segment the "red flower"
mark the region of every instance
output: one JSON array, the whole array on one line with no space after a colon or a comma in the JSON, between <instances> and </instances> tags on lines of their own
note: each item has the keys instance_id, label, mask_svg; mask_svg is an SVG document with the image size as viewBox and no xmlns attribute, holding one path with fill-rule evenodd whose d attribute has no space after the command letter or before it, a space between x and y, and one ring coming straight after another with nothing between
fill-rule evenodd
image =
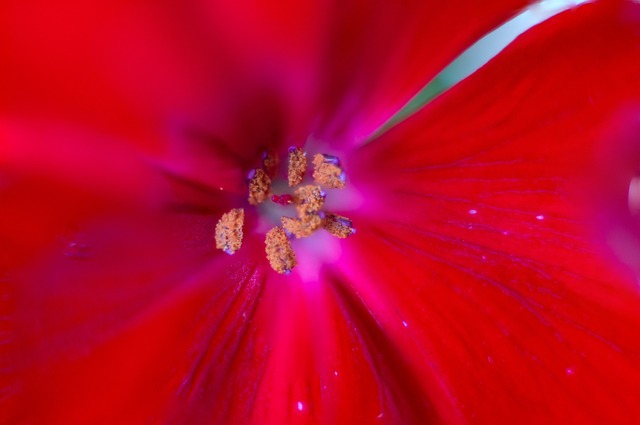
<instances>
[{"instance_id":1,"label":"red flower","mask_svg":"<svg viewBox=\"0 0 640 425\"><path fill-rule=\"evenodd\" d=\"M640 7L632 1L602 0L565 12L527 32L490 63L391 130L372 136L404 103L473 40L515 13L528 2L515 0L438 2L279 1L99 2L21 0L0 5L0 243L1 333L0 422L10 424L52 424L521 423L634 423L640 421L640 297L628 254L638 234L638 223L628 214L627 191L640 159L637 137L640 90ZM283 154L290 145L338 155L347 173L347 189L326 194L330 211L350 217L358 234L342 241L322 231L292 244L301 264L288 276L274 272L265 257L264 235L270 212L248 205L245 173L259 165L264 151ZM245 208L243 247L232 256L215 249L215 223L232 208ZM275 197L283 209L296 198Z\"/></svg>"}]
</instances>

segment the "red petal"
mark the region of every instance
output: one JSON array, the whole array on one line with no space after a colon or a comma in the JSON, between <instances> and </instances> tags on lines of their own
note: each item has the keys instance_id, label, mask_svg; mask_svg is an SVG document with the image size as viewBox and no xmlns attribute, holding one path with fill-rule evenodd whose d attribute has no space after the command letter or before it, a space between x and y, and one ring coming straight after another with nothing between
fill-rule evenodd
<instances>
[{"instance_id":1,"label":"red petal","mask_svg":"<svg viewBox=\"0 0 640 425\"><path fill-rule=\"evenodd\" d=\"M72 120L131 135L146 131L157 122L159 114L193 111L204 97L207 69L207 55L180 35L185 32L185 20L175 19L181 13L178 6L155 7L151 2L134 4L124 1L87 3L73 0L60 1L53 4L44 0L4 2L0 11L2 34L2 106L15 114L43 115L49 118Z\"/></svg>"},{"instance_id":2,"label":"red petal","mask_svg":"<svg viewBox=\"0 0 640 425\"><path fill-rule=\"evenodd\" d=\"M247 247L232 258L213 248L214 220L207 216L148 214L127 212L87 221L73 239L60 239L49 245L48 251L32 255L29 264L11 267L0 288L11 302L10 329L3 336L3 355L1 416L8 423L78 424L99 423L142 424L151 420L187 423L208 423L222 417L243 418L251 406L250 391L231 396L235 387L257 381L266 361L258 358L269 353L260 333L270 333L271 323L268 316L256 321L265 327L256 327L252 317L258 305L270 315L272 302L264 302L266 261L255 253L264 251L263 242L248 238ZM233 366L241 360L248 364L245 368ZM269 290L281 287L277 281Z\"/></svg>"},{"instance_id":3,"label":"red petal","mask_svg":"<svg viewBox=\"0 0 640 425\"><path fill-rule=\"evenodd\" d=\"M506 20L527 4L526 0L432 2L424 1L395 2L381 1L333 1L301 2L285 0L273 2L247 1L206 2L207 16L211 21L209 27L214 39L231 50L240 63L253 70L253 79L284 94L290 103L287 109L293 140L306 140L309 133L324 141L347 144L367 137L402 106L457 55L479 37Z\"/></svg>"},{"instance_id":4,"label":"red petal","mask_svg":"<svg viewBox=\"0 0 640 425\"><path fill-rule=\"evenodd\" d=\"M639 105L635 104L618 115L604 131L600 138L602 143L597 152L595 162L587 174L584 193L588 208L594 211L594 215L598 222L596 229L600 238L611 247L614 253L640 277L640 217L638 209L638 174L640 170L640 147L637 136L640 132Z\"/></svg>"},{"instance_id":5,"label":"red petal","mask_svg":"<svg viewBox=\"0 0 640 425\"><path fill-rule=\"evenodd\" d=\"M603 127L640 94L640 58L639 6L626 2L604 1L566 12L525 34L496 59L409 120L353 155L350 164L359 164L350 176L357 186L369 185L365 216L351 218L358 224L358 234L347 242L338 279L361 296L381 327L409 358L427 394L445 419L457 416L482 423L626 423L640 417L635 395L640 391L639 292L635 281L594 237L596 223L584 200L584 175L595 169Z\"/></svg>"},{"instance_id":6,"label":"red petal","mask_svg":"<svg viewBox=\"0 0 640 425\"><path fill-rule=\"evenodd\" d=\"M6 250L0 259L0 267L7 266L7 262L20 261L38 254L38 250L73 230L77 223L88 217L102 216L125 211L132 211L155 202L159 194L152 183L156 180L150 169L141 159L141 151L118 139L103 136L90 132L31 120L22 122L2 120L0 126L0 179L2 186L2 196L0 200L0 237Z\"/></svg>"},{"instance_id":7,"label":"red petal","mask_svg":"<svg viewBox=\"0 0 640 425\"><path fill-rule=\"evenodd\" d=\"M204 130L221 139L233 152L246 154L247 146L257 151L262 147L304 143L310 135L337 144L348 144L367 137L396 112L451 60L477 38L515 14L530 0L496 0L480 3L468 0L453 2L358 2L263 2L252 0L244 2L128 2L90 3L74 0L58 1L55 6L39 0L5 2L0 10L2 34L2 106L14 114L43 115L48 118L79 121L130 137L177 125L188 130Z\"/></svg>"},{"instance_id":8,"label":"red petal","mask_svg":"<svg viewBox=\"0 0 640 425\"><path fill-rule=\"evenodd\" d=\"M358 299L338 288L301 282L295 275L281 277L269 270L263 257L263 241L251 237L235 256L212 255L212 244L198 245L195 250L172 243L166 224L157 218L147 221L112 218L86 230L87 257L70 256L63 243L25 268L14 268L7 282L14 300L8 374L10 384L2 412L8 420L50 424L117 423L125 425L154 421L191 424L246 423L272 425L287 423L364 423L420 423L434 414L432 408L419 392L406 395L420 386L407 367L403 356L369 318ZM213 222L186 217L184 229L195 229L200 236L213 233Z\"/></svg>"},{"instance_id":9,"label":"red petal","mask_svg":"<svg viewBox=\"0 0 640 425\"><path fill-rule=\"evenodd\" d=\"M116 214L137 214L166 208L207 214L214 220L230 208L231 200L236 204L246 199L246 188L238 158L222 156L214 143L197 141L173 143L166 154L154 153L135 145L148 145L106 136L75 126L39 120L20 120L0 120L0 172L2 195L0 202L0 239L5 247L10 247L0 260L0 266L6 266L7 262L22 261L37 255L39 251L62 237L68 237L86 222Z\"/></svg>"},{"instance_id":10,"label":"red petal","mask_svg":"<svg viewBox=\"0 0 640 425\"><path fill-rule=\"evenodd\" d=\"M233 423L248 417L256 423L316 422L321 416L368 423L378 419L398 423L419 423L436 415L452 423L464 417L496 421L531 414L528 420L589 417L605 412L607 421L625 420L637 413L632 398L638 376L630 352L639 352L631 337L637 328L636 297L627 296L617 284L619 276L591 248L583 223L563 221L583 217L559 185L552 185L547 194L529 193L532 175L565 177L578 166L557 145L550 145L565 156L548 167L535 162L530 169L514 163L496 164L503 157L548 159L546 152L526 137L503 139L501 130L456 146L442 146L456 122L424 132L433 142L413 133L423 117L405 133L398 129L370 153L361 152L361 163L374 158L381 192L406 189L435 194L431 202L410 197L416 209L381 208L369 210L397 222L379 226L361 217L355 251L346 251L342 269L322 288L300 287L301 281L264 281L264 263L257 260L260 244L236 257L209 257L210 266L203 270L207 230L197 230L189 244L199 248L193 257L164 239L166 229L136 221L128 231L100 232L97 247L115 237L106 262L76 258L84 250L67 252L62 248L28 269L12 270L9 281L16 292L16 337L10 371L22 380L2 400L18 409L11 422L56 423L137 423L154 421ZM603 45L616 46L609 55L615 65L635 65L615 56L621 50L629 55L635 35L617 33L618 27L590 23L589 31L603 30L594 50L604 54ZM468 229L468 211L456 209L467 202L486 206L489 213L475 233ZM526 223L533 200L554 211L540 223ZM446 168L465 148L482 150L479 155L459 164L458 171ZM359 260L383 262L392 261L396 268L358 270ZM594 78L597 70L586 72L586 87L604 96L603 82ZM432 160L445 166L402 174L404 163L419 167ZM341 382L329 382L333 366L347 379ZM385 198L400 205L406 205L406 193ZM442 101L441 114L450 113L455 104ZM619 96L624 85L611 82L613 96ZM522 78L523 70L510 63L506 66ZM553 175L565 161L572 167ZM406 148L397 154L387 142ZM332 320L340 312L350 321ZM247 383L261 382L260 388L247 388ZM572 40L581 44L586 33ZM571 63L584 66L577 56ZM617 106L620 96L608 100ZM581 22L585 11L573 18ZM380 164L389 164L389 175Z\"/></svg>"},{"instance_id":11,"label":"red petal","mask_svg":"<svg viewBox=\"0 0 640 425\"><path fill-rule=\"evenodd\" d=\"M160 134L190 138L196 133L218 141L227 151L244 158L259 159L262 148L300 142L287 140L283 133L290 120L283 111L282 94L254 79L255 69L244 69L231 53L237 47L228 40L212 39L197 2L116 1L87 3L79 0L64 0L54 3L40 0L4 1L0 7L0 107L4 114L80 124L113 135L150 143Z\"/></svg>"},{"instance_id":12,"label":"red petal","mask_svg":"<svg viewBox=\"0 0 640 425\"><path fill-rule=\"evenodd\" d=\"M200 352L205 355L210 348L224 354L224 345L212 339L225 318L245 327L237 311L225 311L230 308L251 307L261 289L249 280L253 272L243 271L233 280L219 273L221 262L228 259L222 252L204 268L202 256L186 257L184 247L166 245L165 236L155 238L141 231L141 222L124 234L122 223L118 223L113 234L90 234L90 256L85 259L72 258L59 251L31 266L32 270L13 270L10 280L17 300L13 322L16 329L10 365L16 382L8 396L12 421L54 424L112 423L131 424L171 420L174 413L171 408L178 398L198 397L188 392L191 379L215 379L209 373L213 363L205 364L205 373L198 373ZM133 240L132 236L143 236L139 241ZM222 337L235 337L225 333Z\"/></svg>"}]
</instances>

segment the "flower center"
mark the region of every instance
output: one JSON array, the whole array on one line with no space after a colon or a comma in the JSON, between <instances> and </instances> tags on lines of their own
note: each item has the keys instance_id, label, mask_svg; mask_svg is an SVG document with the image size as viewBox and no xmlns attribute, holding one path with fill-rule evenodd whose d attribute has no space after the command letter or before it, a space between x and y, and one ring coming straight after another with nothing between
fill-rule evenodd
<instances>
[{"instance_id":1,"label":"flower center","mask_svg":"<svg viewBox=\"0 0 640 425\"><path fill-rule=\"evenodd\" d=\"M279 181L278 173L279 159L271 153L264 153L261 167L251 170L248 175L248 203L256 208L270 199L272 203L284 206L293 205L296 212L294 216L279 216L281 225L272 228L265 234L265 249L266 257L273 269L278 273L287 274L297 265L296 255L291 245L291 240L309 237L321 229L338 238L346 238L356 232L350 219L324 210L325 201L327 197L327 189L344 189L346 185L346 175L337 156L319 153L313 156L313 183L303 183L307 173L308 163L307 153L296 147L288 149L287 162L287 175L286 184L292 193L274 193L284 191L285 183ZM225 213L217 223L215 235L216 246L231 256L242 247L244 219L245 214L241 207Z\"/></svg>"}]
</instances>

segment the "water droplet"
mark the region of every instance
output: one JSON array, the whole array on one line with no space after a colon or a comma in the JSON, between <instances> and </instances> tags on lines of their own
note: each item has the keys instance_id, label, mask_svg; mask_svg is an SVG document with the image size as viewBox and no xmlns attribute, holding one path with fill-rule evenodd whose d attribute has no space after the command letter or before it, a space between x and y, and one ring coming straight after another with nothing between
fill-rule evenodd
<instances>
[{"instance_id":1,"label":"water droplet","mask_svg":"<svg viewBox=\"0 0 640 425\"><path fill-rule=\"evenodd\" d=\"M297 404L297 409L300 411L302 411L304 407L302 402L298 401Z\"/></svg>"},{"instance_id":2,"label":"water droplet","mask_svg":"<svg viewBox=\"0 0 640 425\"><path fill-rule=\"evenodd\" d=\"M473 209L471 209L467 212L469 212L469 214L473 215L477 214L477 210Z\"/></svg>"},{"instance_id":3,"label":"water droplet","mask_svg":"<svg viewBox=\"0 0 640 425\"><path fill-rule=\"evenodd\" d=\"M64 249L64 256L74 259L79 260L85 260L90 258L90 250L88 245L80 239L76 240L73 240L67 243Z\"/></svg>"},{"instance_id":4,"label":"water droplet","mask_svg":"<svg viewBox=\"0 0 640 425\"><path fill-rule=\"evenodd\" d=\"M338 371L334 371L334 375L337 376L338 376Z\"/></svg>"},{"instance_id":5,"label":"water droplet","mask_svg":"<svg viewBox=\"0 0 640 425\"><path fill-rule=\"evenodd\" d=\"M406 328L408 328L408 323L406 321L402 321L403 326Z\"/></svg>"},{"instance_id":6,"label":"water droplet","mask_svg":"<svg viewBox=\"0 0 640 425\"><path fill-rule=\"evenodd\" d=\"M537 215L536 218L538 220L543 220L545 219L544 215Z\"/></svg>"}]
</instances>

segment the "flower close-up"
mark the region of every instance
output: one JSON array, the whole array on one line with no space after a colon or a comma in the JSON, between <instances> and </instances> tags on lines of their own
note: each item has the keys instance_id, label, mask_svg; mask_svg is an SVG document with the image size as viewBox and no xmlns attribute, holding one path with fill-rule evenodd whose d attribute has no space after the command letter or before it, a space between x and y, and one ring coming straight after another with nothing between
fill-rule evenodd
<instances>
[{"instance_id":1,"label":"flower close-up","mask_svg":"<svg viewBox=\"0 0 640 425\"><path fill-rule=\"evenodd\" d=\"M153 1L5 0L0 7L0 423L10 425L393 424L640 424L640 3L629 0L583 0L526 30L471 74L427 101L415 104L421 91L475 42L536 4L527 0L454 1L410 0L215 0Z\"/></svg>"}]
</instances>

